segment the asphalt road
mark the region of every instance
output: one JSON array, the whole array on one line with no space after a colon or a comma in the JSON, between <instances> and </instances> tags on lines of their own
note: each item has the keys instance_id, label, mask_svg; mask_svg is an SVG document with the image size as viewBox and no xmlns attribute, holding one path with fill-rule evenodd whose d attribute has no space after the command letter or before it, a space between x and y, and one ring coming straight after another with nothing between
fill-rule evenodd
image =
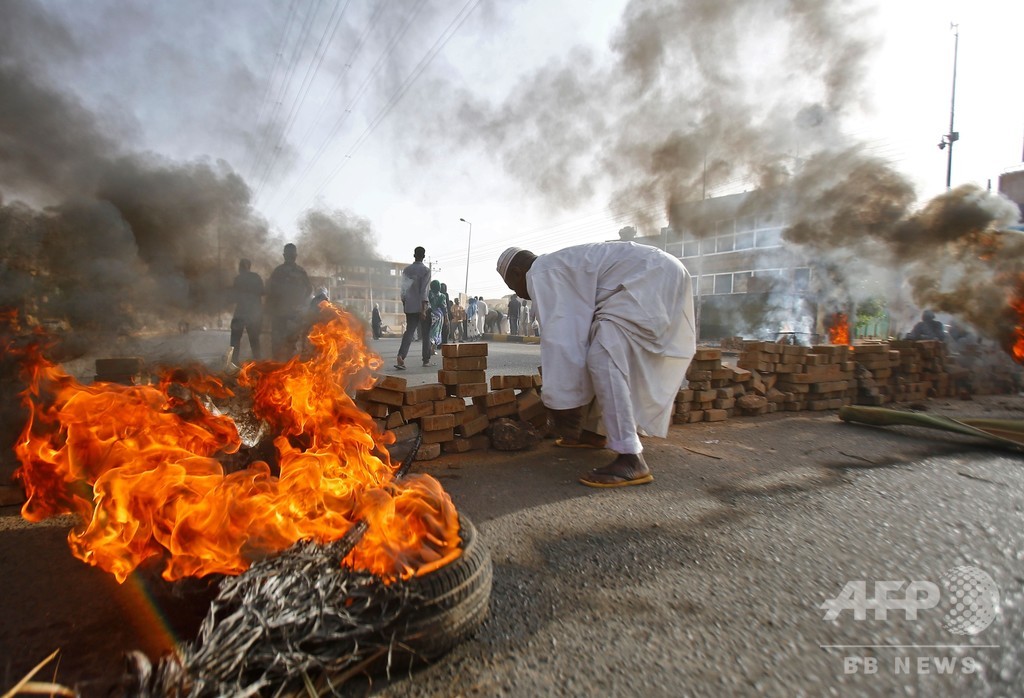
<instances>
[{"instance_id":1,"label":"asphalt road","mask_svg":"<svg viewBox=\"0 0 1024 698\"><path fill-rule=\"evenodd\" d=\"M1021 456L947 433L906 427L880 429L846 424L827 413L789 413L673 427L668 438L645 440L645 453L656 480L647 486L597 491L577 484L577 475L612 458L610 453L557 449L550 440L521 453L469 452L415 465L440 479L461 513L475 521L495 565L490 616L475 637L422 671L375 682L369 692L389 696L531 696L840 695L1005 696L1024 694L1024 488ZM120 654L131 648L153 649L165 641L147 620L146 586L130 582L119 587L110 577L73 559L66 548L67 519L29 526L10 507L0 508L0 557L4 590L0 594L0 690L53 650L61 647L61 664L48 677L79 686L85 695L103 695L120 672ZM1024 416L1024 398L1005 395L971 401L931 400L928 411L957 416ZM531 372L539 362L538 347L495 343L489 347L491 372ZM178 351L173 342L191 341L193 355L216 360L222 339L209 332L205 338L172 338L163 350ZM994 611L991 621L958 635L957 617ZM981 580L974 587L999 594L957 598L969 573ZM401 374L412 382L432 382L435 370L413 367ZM387 339L377 344L390 365L398 340ZM836 599L841 611L829 621L823 604Z\"/></svg>"}]
</instances>

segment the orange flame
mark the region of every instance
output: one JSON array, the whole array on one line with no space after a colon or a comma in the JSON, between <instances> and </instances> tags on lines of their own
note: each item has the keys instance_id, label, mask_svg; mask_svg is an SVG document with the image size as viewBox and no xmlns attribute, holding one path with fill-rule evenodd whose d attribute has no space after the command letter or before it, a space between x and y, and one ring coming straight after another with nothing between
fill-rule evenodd
<instances>
[{"instance_id":1,"label":"orange flame","mask_svg":"<svg viewBox=\"0 0 1024 698\"><path fill-rule=\"evenodd\" d=\"M1016 362L1024 365L1024 279L1020 279L1009 301L1008 315L1013 326L1005 343L1007 349Z\"/></svg>"},{"instance_id":2,"label":"orange flame","mask_svg":"<svg viewBox=\"0 0 1024 698\"><path fill-rule=\"evenodd\" d=\"M850 329L848 319L846 313L836 312L833 316L831 325L828 328L829 344L844 345L850 345Z\"/></svg>"},{"instance_id":3,"label":"orange flame","mask_svg":"<svg viewBox=\"0 0 1024 698\"><path fill-rule=\"evenodd\" d=\"M273 430L278 476L265 461L252 462L245 470L227 473L220 459L238 453L242 445L235 422L211 403L234 394L219 378L197 369L164 375L156 385L81 384L43 356L39 343L23 351L28 388L21 394L30 416L15 449L21 465L17 473L28 494L22 516L32 521L67 512L77 513L83 523L68 535L71 549L78 558L109 571L121 582L147 558L163 558L163 578L241 573L255 560L276 553L305 538L325 542L340 538L360 520L369 527L343 564L393 580L423 573L459 556L458 517L450 498L432 476L410 475L397 482L386 448L393 437L379 433L370 417L355 406L347 391L369 387L382 360L365 347L363 327L343 310L324 302L320 321L309 334L310 358L247 364L239 374L238 385L253 392L253 412Z\"/></svg>"}]
</instances>

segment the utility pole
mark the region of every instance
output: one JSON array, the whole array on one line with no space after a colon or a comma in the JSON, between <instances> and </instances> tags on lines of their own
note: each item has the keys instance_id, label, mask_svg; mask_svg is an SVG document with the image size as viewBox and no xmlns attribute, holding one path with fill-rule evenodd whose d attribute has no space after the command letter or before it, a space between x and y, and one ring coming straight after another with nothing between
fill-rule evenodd
<instances>
[{"instance_id":1,"label":"utility pole","mask_svg":"<svg viewBox=\"0 0 1024 698\"><path fill-rule=\"evenodd\" d=\"M941 137L943 138L937 146L941 149L945 149L948 145L946 184L947 190L951 188L951 177L953 153L953 146L955 142L959 140L959 133L954 130L955 99L959 32L957 23L951 23L950 27L954 32L955 37L951 103L950 114L949 132Z\"/></svg>"},{"instance_id":2,"label":"utility pole","mask_svg":"<svg viewBox=\"0 0 1024 698\"><path fill-rule=\"evenodd\" d=\"M468 305L468 281L470 262L471 241L472 235L472 223L464 218L459 218L460 221L468 224L469 228L467 247L467 254L466 271L464 293L466 299L465 301Z\"/></svg>"}]
</instances>

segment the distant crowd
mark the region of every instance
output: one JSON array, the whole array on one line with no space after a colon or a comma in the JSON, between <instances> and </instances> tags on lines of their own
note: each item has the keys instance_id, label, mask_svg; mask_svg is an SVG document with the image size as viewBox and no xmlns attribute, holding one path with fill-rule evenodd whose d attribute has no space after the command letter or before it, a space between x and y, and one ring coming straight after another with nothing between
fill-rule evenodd
<instances>
[{"instance_id":1,"label":"distant crowd","mask_svg":"<svg viewBox=\"0 0 1024 698\"><path fill-rule=\"evenodd\" d=\"M283 248L283 262L274 269L266 283L251 267L251 260L239 259L238 272L230 290L235 307L230 326L231 363L239 364L243 336L247 335L253 360L264 358L260 338L265 320L269 321L271 338L270 359L283 362L299 353L303 336L308 332L321 301L330 300L328 289L319 287L314 295L309 275L297 264L298 252L296 244L288 243ZM464 307L459 297L453 299L449 294L447 284L431 278L430 268L423 263L425 248L416 247L414 262L403 270L402 300L406 317L403 339L425 341L424 362L428 363L442 344L480 339L485 334L539 336L539 324L534 305L512 294L504 307L490 307L482 296L469 297ZM374 304L371 315L371 331L374 339L379 339L391 330L383 322L379 304ZM402 366L409 348L404 340L399 362Z\"/></svg>"},{"instance_id":2,"label":"distant crowd","mask_svg":"<svg viewBox=\"0 0 1024 698\"><path fill-rule=\"evenodd\" d=\"M426 250L420 246L414 249L414 261L404 269L401 295L406 321L401 344L394 368L405 369L405 360L414 341L421 342L421 356L424 366L430 366L432 358L442 344L479 339L486 333L521 335L539 334L539 326L533 305L512 294L505 313L501 308L490 308L482 296L469 297L464 308L459 298L452 299L449 294L447 284L432 278L432 271L424 262ZM374 339L381 337L375 324Z\"/></svg>"}]
</instances>

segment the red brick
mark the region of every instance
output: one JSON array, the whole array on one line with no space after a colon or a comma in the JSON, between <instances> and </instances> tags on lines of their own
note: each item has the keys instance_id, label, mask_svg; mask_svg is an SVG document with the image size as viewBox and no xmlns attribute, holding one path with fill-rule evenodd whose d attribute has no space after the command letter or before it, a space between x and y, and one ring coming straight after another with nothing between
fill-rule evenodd
<instances>
[{"instance_id":1,"label":"red brick","mask_svg":"<svg viewBox=\"0 0 1024 698\"><path fill-rule=\"evenodd\" d=\"M444 398L446 393L443 385L439 383L431 383L409 388L405 394L405 404L412 405L424 402L436 400Z\"/></svg>"},{"instance_id":2,"label":"red brick","mask_svg":"<svg viewBox=\"0 0 1024 698\"><path fill-rule=\"evenodd\" d=\"M479 357L488 355L488 344L485 342L447 344L441 345L442 357Z\"/></svg>"},{"instance_id":3,"label":"red brick","mask_svg":"<svg viewBox=\"0 0 1024 698\"><path fill-rule=\"evenodd\" d=\"M436 444L454 439L454 428L447 428L438 430L424 431L422 443L425 444Z\"/></svg>"},{"instance_id":4,"label":"red brick","mask_svg":"<svg viewBox=\"0 0 1024 698\"><path fill-rule=\"evenodd\" d=\"M463 398L470 398L484 396L488 391L487 383L464 383L466 384L450 385L446 386L448 394L455 397Z\"/></svg>"},{"instance_id":5,"label":"red brick","mask_svg":"<svg viewBox=\"0 0 1024 698\"><path fill-rule=\"evenodd\" d=\"M422 417L420 420L421 425L425 432L451 428L455 427L455 417L451 414L441 414L437 415L430 415Z\"/></svg>"},{"instance_id":6,"label":"red brick","mask_svg":"<svg viewBox=\"0 0 1024 698\"><path fill-rule=\"evenodd\" d=\"M482 356L478 357L442 357L442 370L487 370L487 357Z\"/></svg>"}]
</instances>

